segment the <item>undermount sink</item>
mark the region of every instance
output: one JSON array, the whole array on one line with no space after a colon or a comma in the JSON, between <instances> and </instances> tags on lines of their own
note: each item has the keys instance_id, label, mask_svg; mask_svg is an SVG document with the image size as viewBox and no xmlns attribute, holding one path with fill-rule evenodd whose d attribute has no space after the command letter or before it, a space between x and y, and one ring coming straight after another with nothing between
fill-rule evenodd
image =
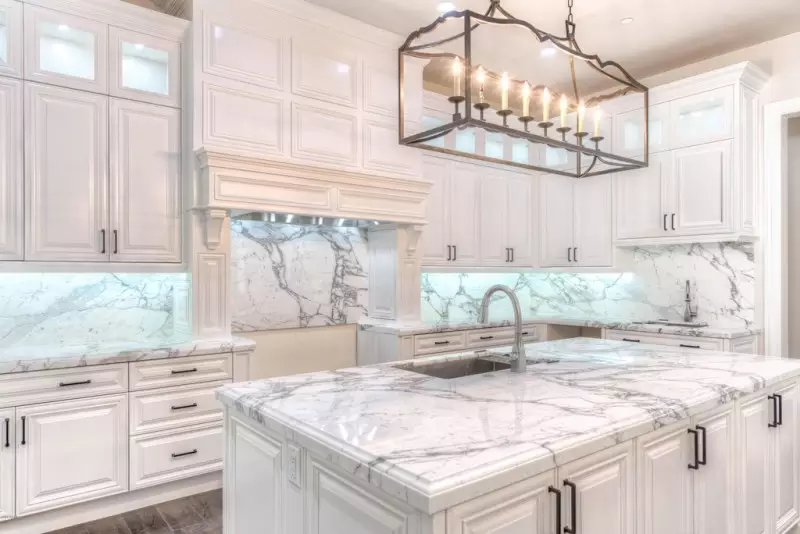
<instances>
[{"instance_id":1,"label":"undermount sink","mask_svg":"<svg viewBox=\"0 0 800 534\"><path fill-rule=\"evenodd\" d=\"M679 327L700 328L707 327L709 323L705 322L686 322L663 320L652 320L650 321L638 322L633 324L646 324L655 325L672 326Z\"/></svg>"},{"instance_id":2,"label":"undermount sink","mask_svg":"<svg viewBox=\"0 0 800 534\"><path fill-rule=\"evenodd\" d=\"M512 366L508 363L484 358L472 358L470 359L460 359L430 362L428 363L411 363L398 365L394 366L395 368L444 379L452 379L509 369Z\"/></svg>"}]
</instances>

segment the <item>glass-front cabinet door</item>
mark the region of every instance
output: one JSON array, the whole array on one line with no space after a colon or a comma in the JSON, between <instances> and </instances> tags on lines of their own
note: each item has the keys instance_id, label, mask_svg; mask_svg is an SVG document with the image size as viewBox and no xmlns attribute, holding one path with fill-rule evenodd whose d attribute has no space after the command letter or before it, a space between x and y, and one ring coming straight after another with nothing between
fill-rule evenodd
<instances>
[{"instance_id":1,"label":"glass-front cabinet door","mask_svg":"<svg viewBox=\"0 0 800 534\"><path fill-rule=\"evenodd\" d=\"M680 148L729 139L733 136L734 94L734 86L728 86L678 99L670 102L670 123L672 130L671 137L674 148Z\"/></svg>"},{"instance_id":2,"label":"glass-front cabinet door","mask_svg":"<svg viewBox=\"0 0 800 534\"><path fill-rule=\"evenodd\" d=\"M644 129L645 114L643 109L637 109L616 115L614 129L614 152L623 156L638 158L642 157L644 152ZM649 154L662 152L670 149L669 134L669 103L656 104L649 108Z\"/></svg>"},{"instance_id":3,"label":"glass-front cabinet door","mask_svg":"<svg viewBox=\"0 0 800 534\"><path fill-rule=\"evenodd\" d=\"M176 107L180 107L180 44L122 29L111 27L110 32L111 54L111 95L136 100Z\"/></svg>"},{"instance_id":4,"label":"glass-front cabinet door","mask_svg":"<svg viewBox=\"0 0 800 534\"><path fill-rule=\"evenodd\" d=\"M0 0L0 75L16 77L22 77L22 4L15 0Z\"/></svg>"},{"instance_id":5,"label":"glass-front cabinet door","mask_svg":"<svg viewBox=\"0 0 800 534\"><path fill-rule=\"evenodd\" d=\"M83 90L101 93L108 93L107 60L107 26L87 19L27 4L25 8L25 45L27 52L25 56L25 65L26 79Z\"/></svg>"}]
</instances>

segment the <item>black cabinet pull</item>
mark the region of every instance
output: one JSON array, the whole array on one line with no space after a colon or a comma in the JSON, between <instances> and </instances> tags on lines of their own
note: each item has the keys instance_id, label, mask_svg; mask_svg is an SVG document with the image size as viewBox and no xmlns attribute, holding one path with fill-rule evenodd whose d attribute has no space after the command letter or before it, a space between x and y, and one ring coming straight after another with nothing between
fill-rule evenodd
<instances>
[{"instance_id":1,"label":"black cabinet pull","mask_svg":"<svg viewBox=\"0 0 800 534\"><path fill-rule=\"evenodd\" d=\"M192 403L192 404L173 406L172 405L171 410L176 410L174 411L186 409L193 408L197 407L199 405L196 403Z\"/></svg>"},{"instance_id":2,"label":"black cabinet pull","mask_svg":"<svg viewBox=\"0 0 800 534\"><path fill-rule=\"evenodd\" d=\"M451 245L447 245L448 251L448 256L447 261L452 261L452 247Z\"/></svg>"},{"instance_id":3,"label":"black cabinet pull","mask_svg":"<svg viewBox=\"0 0 800 534\"><path fill-rule=\"evenodd\" d=\"M772 401L773 407L773 420L770 424L769 422L767 427L774 428L778 426L778 409L777 398L773 395L769 395L767 398Z\"/></svg>"},{"instance_id":4,"label":"black cabinet pull","mask_svg":"<svg viewBox=\"0 0 800 534\"><path fill-rule=\"evenodd\" d=\"M668 231L667 224L667 222L668 214L665 213L663 217L663 228L665 232Z\"/></svg>"},{"instance_id":5,"label":"black cabinet pull","mask_svg":"<svg viewBox=\"0 0 800 534\"><path fill-rule=\"evenodd\" d=\"M478 339L483 340L490 340L494 338L494 336L482 336Z\"/></svg>"},{"instance_id":6,"label":"black cabinet pull","mask_svg":"<svg viewBox=\"0 0 800 534\"><path fill-rule=\"evenodd\" d=\"M699 456L698 458L699 450L699 432L695 429L687 429L687 432L693 435L694 441L694 464L688 464L689 469L693 469L695 470L699 469Z\"/></svg>"},{"instance_id":7,"label":"black cabinet pull","mask_svg":"<svg viewBox=\"0 0 800 534\"><path fill-rule=\"evenodd\" d=\"M176 458L183 457L199 453L197 449L194 449L191 451L180 453L173 453L171 454L172 458Z\"/></svg>"},{"instance_id":8,"label":"black cabinet pull","mask_svg":"<svg viewBox=\"0 0 800 534\"><path fill-rule=\"evenodd\" d=\"M434 345L446 345L450 343L450 341L436 341L435 340Z\"/></svg>"},{"instance_id":9,"label":"black cabinet pull","mask_svg":"<svg viewBox=\"0 0 800 534\"><path fill-rule=\"evenodd\" d=\"M568 262L572 262L571 255L572 248L570 246L568 249L568 257L567 255Z\"/></svg>"},{"instance_id":10,"label":"black cabinet pull","mask_svg":"<svg viewBox=\"0 0 800 534\"><path fill-rule=\"evenodd\" d=\"M574 262L579 262L577 253L578 249L577 247L574 247L573 252L573 256Z\"/></svg>"},{"instance_id":11,"label":"black cabinet pull","mask_svg":"<svg viewBox=\"0 0 800 534\"><path fill-rule=\"evenodd\" d=\"M21 445L26 445L26 416L21 416L22 434Z\"/></svg>"},{"instance_id":12,"label":"black cabinet pull","mask_svg":"<svg viewBox=\"0 0 800 534\"><path fill-rule=\"evenodd\" d=\"M521 332L521 335L527 335L530 333L527 331L523 331L525 332Z\"/></svg>"},{"instance_id":13,"label":"black cabinet pull","mask_svg":"<svg viewBox=\"0 0 800 534\"><path fill-rule=\"evenodd\" d=\"M696 429L699 430L702 435L702 460L698 460L697 463L700 465L706 465L707 461L707 445L706 428L700 425L696 425Z\"/></svg>"},{"instance_id":14,"label":"black cabinet pull","mask_svg":"<svg viewBox=\"0 0 800 534\"><path fill-rule=\"evenodd\" d=\"M642 341L638 339L624 338L621 340L628 342L632 342L639 343Z\"/></svg>"},{"instance_id":15,"label":"black cabinet pull","mask_svg":"<svg viewBox=\"0 0 800 534\"><path fill-rule=\"evenodd\" d=\"M671 219L671 226L673 231L675 231L676 230L675 225L675 217L676 217L675 213L673 213Z\"/></svg>"},{"instance_id":16,"label":"black cabinet pull","mask_svg":"<svg viewBox=\"0 0 800 534\"><path fill-rule=\"evenodd\" d=\"M513 248L511 248L511 262L512 264L515 260L515 249Z\"/></svg>"},{"instance_id":17,"label":"black cabinet pull","mask_svg":"<svg viewBox=\"0 0 800 534\"><path fill-rule=\"evenodd\" d=\"M453 245L453 261L457 261L457 246L455 245Z\"/></svg>"},{"instance_id":18,"label":"black cabinet pull","mask_svg":"<svg viewBox=\"0 0 800 534\"><path fill-rule=\"evenodd\" d=\"M10 420L9 418L5 418L5 447L8 448L10 447Z\"/></svg>"},{"instance_id":19,"label":"black cabinet pull","mask_svg":"<svg viewBox=\"0 0 800 534\"><path fill-rule=\"evenodd\" d=\"M106 254L106 231L105 229L101 229L101 254Z\"/></svg>"},{"instance_id":20,"label":"black cabinet pull","mask_svg":"<svg viewBox=\"0 0 800 534\"><path fill-rule=\"evenodd\" d=\"M701 348L700 345L681 344L679 346L683 348L688 348L699 349Z\"/></svg>"},{"instance_id":21,"label":"black cabinet pull","mask_svg":"<svg viewBox=\"0 0 800 534\"><path fill-rule=\"evenodd\" d=\"M561 517L562 513L562 492L558 489L550 485L547 492L555 494L556 498L556 510L555 519L556 525L555 534L562 534L562 521Z\"/></svg>"},{"instance_id":22,"label":"black cabinet pull","mask_svg":"<svg viewBox=\"0 0 800 534\"><path fill-rule=\"evenodd\" d=\"M773 394L776 399L778 408L777 413L777 418L776 422L778 426L782 426L783 421L782 412L782 395L778 394Z\"/></svg>"},{"instance_id":23,"label":"black cabinet pull","mask_svg":"<svg viewBox=\"0 0 800 534\"><path fill-rule=\"evenodd\" d=\"M192 369L180 370L172 370L171 373L172 375L185 374L196 372L199 370L196 368L190 368Z\"/></svg>"},{"instance_id":24,"label":"black cabinet pull","mask_svg":"<svg viewBox=\"0 0 800 534\"><path fill-rule=\"evenodd\" d=\"M113 254L118 254L118 232L115 228L115 230L113 230L113 237L114 245Z\"/></svg>"},{"instance_id":25,"label":"black cabinet pull","mask_svg":"<svg viewBox=\"0 0 800 534\"><path fill-rule=\"evenodd\" d=\"M70 387L74 386L87 385L91 384L92 380L84 380L86 381L68 382L59 382L59 387Z\"/></svg>"},{"instance_id":26,"label":"black cabinet pull","mask_svg":"<svg viewBox=\"0 0 800 534\"><path fill-rule=\"evenodd\" d=\"M564 486L571 488L570 514L571 516L571 527L563 527L563 532L569 534L577 534L577 488L575 484L567 479L563 481Z\"/></svg>"}]
</instances>

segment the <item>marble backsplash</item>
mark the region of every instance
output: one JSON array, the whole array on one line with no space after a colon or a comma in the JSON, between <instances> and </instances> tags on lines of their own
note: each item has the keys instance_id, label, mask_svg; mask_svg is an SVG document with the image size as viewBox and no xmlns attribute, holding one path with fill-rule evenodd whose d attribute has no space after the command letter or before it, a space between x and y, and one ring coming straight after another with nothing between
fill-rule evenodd
<instances>
[{"instance_id":1,"label":"marble backsplash","mask_svg":"<svg viewBox=\"0 0 800 534\"><path fill-rule=\"evenodd\" d=\"M232 331L239 332L335 325L354 323L367 313L368 261L366 232L355 228L341 228L322 226L279 224L259 221L235 220L231 224L232 277Z\"/></svg>"},{"instance_id":2,"label":"marble backsplash","mask_svg":"<svg viewBox=\"0 0 800 534\"><path fill-rule=\"evenodd\" d=\"M754 320L755 270L752 246L738 243L716 243L637 248L620 252L629 255L623 262L630 267L626 272L593 274L541 272L535 273L424 273L422 277L422 319L428 323L444 319L454 321L475 320L484 291L493 284L504 284L513 288L519 298L525 316L605 317L624 320L683 319L685 280L691 280L698 309L698 319L717 327L740 327L752 325ZM499 297L492 307L493 316L511 317L512 309L507 299Z\"/></svg>"},{"instance_id":3,"label":"marble backsplash","mask_svg":"<svg viewBox=\"0 0 800 534\"><path fill-rule=\"evenodd\" d=\"M59 273L2 273L0 277L0 348L25 345L32 346L65 346L132 342L157 343L187 337L190 331L185 301L188 293L189 277L186 273L157 274Z\"/></svg>"}]
</instances>

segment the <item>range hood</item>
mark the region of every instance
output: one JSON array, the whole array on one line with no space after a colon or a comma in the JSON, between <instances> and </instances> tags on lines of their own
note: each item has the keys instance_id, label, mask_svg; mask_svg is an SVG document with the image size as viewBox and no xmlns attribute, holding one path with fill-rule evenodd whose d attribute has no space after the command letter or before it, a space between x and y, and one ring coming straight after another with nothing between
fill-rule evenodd
<instances>
[{"instance_id":1,"label":"range hood","mask_svg":"<svg viewBox=\"0 0 800 534\"><path fill-rule=\"evenodd\" d=\"M253 213L265 214L268 221L271 215L279 222L318 224L363 225L386 223L415 226L426 224L426 205L431 183L416 176L400 176L339 169L301 163L296 160L277 160L203 148L196 152L199 185L195 208L205 214L206 245L213 250L219 245L224 221L227 217Z\"/></svg>"}]
</instances>

